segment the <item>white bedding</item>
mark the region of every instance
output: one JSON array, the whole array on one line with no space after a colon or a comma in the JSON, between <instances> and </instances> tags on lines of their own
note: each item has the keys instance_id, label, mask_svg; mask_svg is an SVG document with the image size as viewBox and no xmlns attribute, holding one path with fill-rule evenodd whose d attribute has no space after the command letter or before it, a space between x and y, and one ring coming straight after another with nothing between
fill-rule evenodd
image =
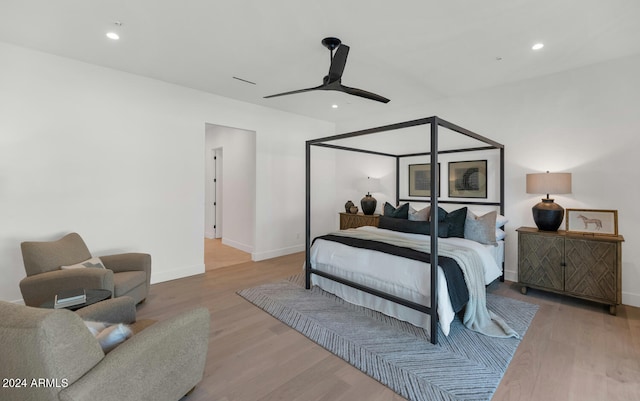
<instances>
[{"instance_id":1,"label":"white bedding","mask_svg":"<svg viewBox=\"0 0 640 401\"><path fill-rule=\"evenodd\" d=\"M311 263L314 268L414 302L430 306L430 269L427 263L417 261L366 249L354 248L340 243L317 239L311 249ZM429 328L429 315L332 281L313 274L311 283L351 303L367 307L427 329ZM460 238L439 238L439 243L445 243L473 250L481 257L485 268L484 274L485 284L489 284L502 274L501 268L504 245L503 241L499 241L499 247L480 244L476 242ZM438 268L438 312L439 322L445 335L449 334L450 325L455 316L450 300L444 274L441 268ZM418 241L429 241L429 236L405 233L365 226L358 228L395 237Z\"/></svg>"}]
</instances>

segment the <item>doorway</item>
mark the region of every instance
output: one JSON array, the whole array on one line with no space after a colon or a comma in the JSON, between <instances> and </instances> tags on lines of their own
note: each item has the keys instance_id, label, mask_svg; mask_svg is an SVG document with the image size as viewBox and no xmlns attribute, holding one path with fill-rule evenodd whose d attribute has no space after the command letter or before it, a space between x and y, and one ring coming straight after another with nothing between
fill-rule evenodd
<instances>
[{"instance_id":1,"label":"doorway","mask_svg":"<svg viewBox=\"0 0 640 401\"><path fill-rule=\"evenodd\" d=\"M254 246L255 230L256 180L256 132L211 124L205 124L205 131L205 235L205 264L208 268L218 264L210 258L217 258L216 254L222 259L229 257L234 260L242 260L246 256L250 261ZM242 255L235 252L242 251Z\"/></svg>"}]
</instances>

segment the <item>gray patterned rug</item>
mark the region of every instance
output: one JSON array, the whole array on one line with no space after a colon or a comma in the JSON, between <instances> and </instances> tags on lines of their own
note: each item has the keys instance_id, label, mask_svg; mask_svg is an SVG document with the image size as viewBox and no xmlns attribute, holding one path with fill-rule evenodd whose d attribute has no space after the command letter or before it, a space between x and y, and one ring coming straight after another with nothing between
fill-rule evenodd
<instances>
[{"instance_id":1,"label":"gray patterned rug","mask_svg":"<svg viewBox=\"0 0 640 401\"><path fill-rule=\"evenodd\" d=\"M239 291L239 295L393 390L400 395L412 401L450 400L455 401L490 400L500 381L521 340L491 338L466 329L457 318L452 324L450 334L447 338L440 331L437 345L430 344L427 331L376 312L347 303L336 297L315 287L311 290L306 290L293 279ZM509 325L523 337L537 310L537 305L487 293L488 308L505 319Z\"/></svg>"}]
</instances>

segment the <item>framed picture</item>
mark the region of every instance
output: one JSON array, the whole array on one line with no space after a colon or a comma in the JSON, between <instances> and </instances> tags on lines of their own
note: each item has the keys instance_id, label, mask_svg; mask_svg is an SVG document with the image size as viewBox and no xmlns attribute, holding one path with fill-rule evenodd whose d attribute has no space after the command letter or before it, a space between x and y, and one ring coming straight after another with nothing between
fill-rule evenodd
<instances>
[{"instance_id":1,"label":"framed picture","mask_svg":"<svg viewBox=\"0 0 640 401\"><path fill-rule=\"evenodd\" d=\"M587 233L599 235L618 235L618 231L617 210L582 209L566 209L566 231L576 233Z\"/></svg>"},{"instance_id":2,"label":"framed picture","mask_svg":"<svg viewBox=\"0 0 640 401\"><path fill-rule=\"evenodd\" d=\"M409 196L430 197L431 195L431 164L414 164L409 166L409 190L408 192ZM438 173L438 184L440 184L440 169L438 163L437 175ZM440 185L438 185L438 198L440 195Z\"/></svg>"},{"instance_id":3,"label":"framed picture","mask_svg":"<svg viewBox=\"0 0 640 401\"><path fill-rule=\"evenodd\" d=\"M466 198L487 198L487 160L478 160L474 161L449 162L449 197Z\"/></svg>"}]
</instances>

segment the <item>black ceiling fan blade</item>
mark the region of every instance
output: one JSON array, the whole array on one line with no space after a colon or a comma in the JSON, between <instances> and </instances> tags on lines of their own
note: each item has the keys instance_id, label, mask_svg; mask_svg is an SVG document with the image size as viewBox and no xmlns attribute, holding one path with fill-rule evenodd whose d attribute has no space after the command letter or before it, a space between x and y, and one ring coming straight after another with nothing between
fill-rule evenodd
<instances>
[{"instance_id":1,"label":"black ceiling fan blade","mask_svg":"<svg viewBox=\"0 0 640 401\"><path fill-rule=\"evenodd\" d=\"M323 84L316 87L292 91L266 96L263 98L270 98L318 90L331 90L344 92L348 94L384 103L388 103L390 100L380 95L357 88L353 88L342 85L341 80L346 64L350 47L342 43L339 38L331 37L327 37L322 40L322 45L329 49L331 56L331 60L329 72L323 79Z\"/></svg>"},{"instance_id":2,"label":"black ceiling fan blade","mask_svg":"<svg viewBox=\"0 0 640 401\"><path fill-rule=\"evenodd\" d=\"M316 87L303 89L291 91L286 92L267 96L263 97L264 98L270 98L288 95L300 93L323 89L324 85L321 85Z\"/></svg>"},{"instance_id":3,"label":"black ceiling fan blade","mask_svg":"<svg viewBox=\"0 0 640 401\"><path fill-rule=\"evenodd\" d=\"M343 85L339 85L339 86L333 90L337 90L342 91L349 94L384 103L387 103L391 100L384 97L374 93L366 91L361 89L348 87Z\"/></svg>"},{"instance_id":4,"label":"black ceiling fan blade","mask_svg":"<svg viewBox=\"0 0 640 401\"><path fill-rule=\"evenodd\" d=\"M328 83L334 82L340 80L344 71L349 51L349 46L341 44L337 49L335 53L332 58L328 76Z\"/></svg>"}]
</instances>

